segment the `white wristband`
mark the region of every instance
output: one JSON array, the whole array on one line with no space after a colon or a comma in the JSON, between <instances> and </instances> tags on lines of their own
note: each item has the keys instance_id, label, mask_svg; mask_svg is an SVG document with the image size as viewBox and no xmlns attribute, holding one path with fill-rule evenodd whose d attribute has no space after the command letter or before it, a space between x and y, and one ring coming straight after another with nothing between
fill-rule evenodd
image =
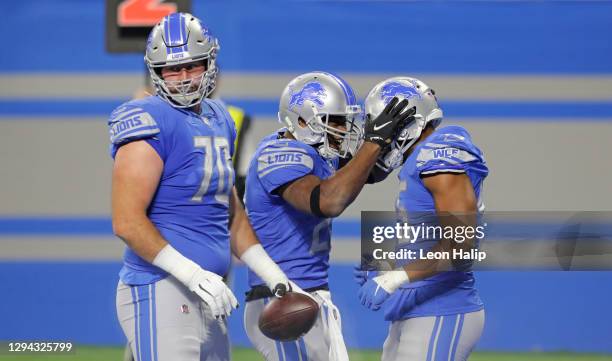
<instances>
[{"instance_id":1,"label":"white wristband","mask_svg":"<svg viewBox=\"0 0 612 361\"><path fill-rule=\"evenodd\" d=\"M266 283L266 284L272 291L277 284L281 283L288 284L288 278L280 268L269 256L259 243L248 248L241 256L241 260Z\"/></svg>"},{"instance_id":2,"label":"white wristband","mask_svg":"<svg viewBox=\"0 0 612 361\"><path fill-rule=\"evenodd\" d=\"M389 293L392 293L398 288L402 285L410 282L407 272L406 273L404 269L401 268L386 272L383 275L376 277L376 280L383 289Z\"/></svg>"},{"instance_id":3,"label":"white wristband","mask_svg":"<svg viewBox=\"0 0 612 361\"><path fill-rule=\"evenodd\" d=\"M200 268L197 264L180 253L169 244L167 244L157 255L153 261L153 264L174 276L178 280L189 287L191 281L194 275Z\"/></svg>"}]
</instances>

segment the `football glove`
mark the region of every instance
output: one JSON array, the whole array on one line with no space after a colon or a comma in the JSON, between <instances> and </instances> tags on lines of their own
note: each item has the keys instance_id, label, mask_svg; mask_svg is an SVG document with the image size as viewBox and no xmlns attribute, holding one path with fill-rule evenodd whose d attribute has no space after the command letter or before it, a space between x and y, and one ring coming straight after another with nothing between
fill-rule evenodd
<instances>
[{"instance_id":1,"label":"football glove","mask_svg":"<svg viewBox=\"0 0 612 361\"><path fill-rule=\"evenodd\" d=\"M407 99L403 99L400 103L398 98L394 97L387 105L381 113L374 119L367 119L364 130L365 140L377 144L384 149L392 142L397 132L404 128L404 126L414 119L414 115L416 111L416 107L405 109L409 103Z\"/></svg>"},{"instance_id":2,"label":"football glove","mask_svg":"<svg viewBox=\"0 0 612 361\"><path fill-rule=\"evenodd\" d=\"M382 304L386 301L393 292L403 284L408 283L409 279L407 273L402 269L391 271L367 280L360 289L358 294L361 304L374 311L378 310Z\"/></svg>"},{"instance_id":3,"label":"football glove","mask_svg":"<svg viewBox=\"0 0 612 361\"><path fill-rule=\"evenodd\" d=\"M362 286L367 280L375 277L379 274L377 270L363 270L360 265L355 265L353 272L353 277L355 282L360 286Z\"/></svg>"},{"instance_id":4,"label":"football glove","mask_svg":"<svg viewBox=\"0 0 612 361\"><path fill-rule=\"evenodd\" d=\"M181 254L168 243L157 255L153 262L154 265L169 273L186 286L189 290L193 292L204 302L208 305L214 317L225 317L229 316L233 309L237 308L238 304L237 300L232 292L223 281L222 277L212 272L204 270L194 262Z\"/></svg>"}]
</instances>

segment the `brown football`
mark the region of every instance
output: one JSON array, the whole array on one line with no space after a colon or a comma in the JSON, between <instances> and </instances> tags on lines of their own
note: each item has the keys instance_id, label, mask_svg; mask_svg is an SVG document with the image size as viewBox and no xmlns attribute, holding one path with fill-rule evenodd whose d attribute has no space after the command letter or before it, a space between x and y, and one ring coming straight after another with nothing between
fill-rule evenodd
<instances>
[{"instance_id":1,"label":"brown football","mask_svg":"<svg viewBox=\"0 0 612 361\"><path fill-rule=\"evenodd\" d=\"M272 298L270 302L265 306L263 311L260 316L258 325L263 334L272 339L279 341L290 341L295 340L309 331L314 324L318 316L319 310L319 306L316 301L310 297L300 293L293 292L289 292L281 298Z\"/></svg>"}]
</instances>

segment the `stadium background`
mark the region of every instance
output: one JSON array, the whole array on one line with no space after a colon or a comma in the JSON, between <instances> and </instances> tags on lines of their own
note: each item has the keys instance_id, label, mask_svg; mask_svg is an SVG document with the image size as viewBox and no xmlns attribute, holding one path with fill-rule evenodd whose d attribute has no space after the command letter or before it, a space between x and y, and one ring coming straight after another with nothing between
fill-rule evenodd
<instances>
[{"instance_id":1,"label":"stadium background","mask_svg":"<svg viewBox=\"0 0 612 361\"><path fill-rule=\"evenodd\" d=\"M261 137L276 128L275 115L278 97L285 83L298 73L316 69L334 71L347 78L361 97L377 82L390 75L407 74L421 78L437 90L448 123L465 125L483 150L491 169L483 197L489 210L611 210L612 198L612 45L612 2L605 1L302 1L195 0L192 12L203 19L222 43L219 59L223 74L218 95L230 103L243 107L255 119L246 145L252 149ZM130 98L143 81L144 66L140 55L108 55L104 48L104 0L25 0L17 2L2 1L0 31L6 35L0 61L0 340L56 339L96 345L121 345L125 341L115 317L114 295L123 244L112 236L109 218L111 162L107 152L106 117L115 106ZM479 272L478 282L487 310L486 329L477 349L496 351L564 351L612 353L612 314L609 310L612 274L608 272ZM379 349L387 332L381 316L359 307L349 270L357 259L358 217L361 210L391 210L397 186L394 176L384 183L367 188L335 224L331 284L336 302L343 312L344 332L349 347ZM233 345L248 346L240 314L231 317L231 334ZM238 267L233 275L234 287L240 295L245 288L245 271Z\"/></svg>"}]
</instances>

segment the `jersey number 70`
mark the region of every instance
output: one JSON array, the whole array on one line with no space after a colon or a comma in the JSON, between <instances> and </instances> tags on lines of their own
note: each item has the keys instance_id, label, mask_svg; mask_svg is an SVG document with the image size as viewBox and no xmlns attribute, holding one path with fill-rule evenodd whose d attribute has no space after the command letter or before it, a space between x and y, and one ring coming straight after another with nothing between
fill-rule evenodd
<instances>
[{"instance_id":1,"label":"jersey number 70","mask_svg":"<svg viewBox=\"0 0 612 361\"><path fill-rule=\"evenodd\" d=\"M208 191L215 171L218 173L218 179L217 188L214 197L219 203L225 204L229 204L229 195L232 189L234 172L231 162L230 148L228 140L224 137L196 136L194 139L194 147L204 149L203 176L199 189L196 194L192 197L192 201L201 202Z\"/></svg>"}]
</instances>

